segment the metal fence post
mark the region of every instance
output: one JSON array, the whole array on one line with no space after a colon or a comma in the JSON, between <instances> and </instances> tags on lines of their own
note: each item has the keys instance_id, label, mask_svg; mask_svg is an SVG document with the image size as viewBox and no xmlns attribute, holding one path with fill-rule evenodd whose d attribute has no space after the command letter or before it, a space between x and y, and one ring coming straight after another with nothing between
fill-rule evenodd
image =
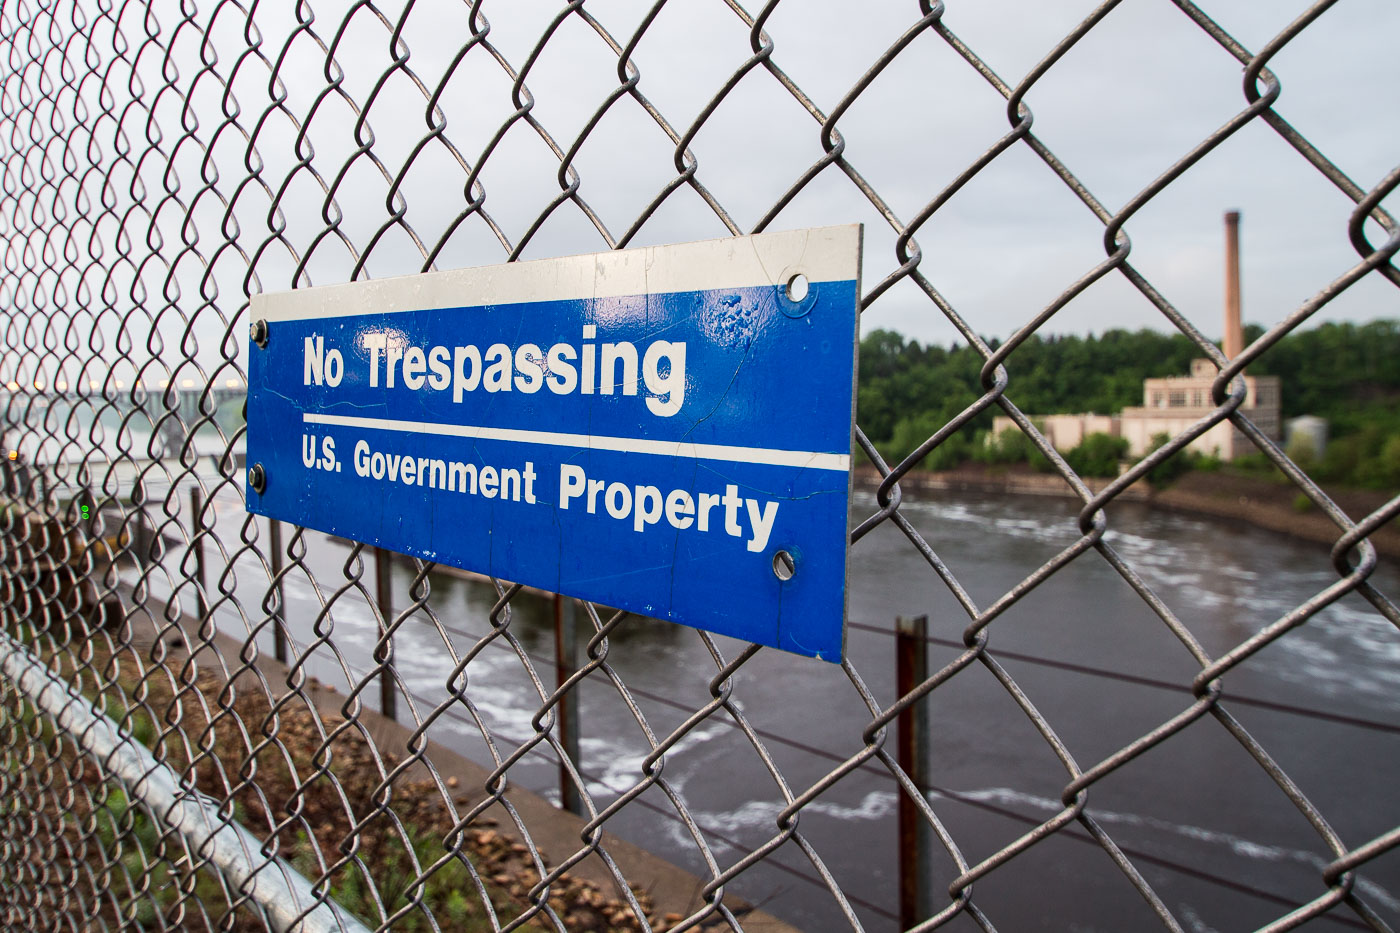
<instances>
[{"instance_id":1,"label":"metal fence post","mask_svg":"<svg viewBox=\"0 0 1400 933\"><path fill-rule=\"evenodd\" d=\"M86 537L90 533L92 525L96 520L96 500L89 486L81 485L76 487L73 503L76 513L75 517Z\"/></svg>"},{"instance_id":2,"label":"metal fence post","mask_svg":"<svg viewBox=\"0 0 1400 933\"><path fill-rule=\"evenodd\" d=\"M280 522L275 519L269 519L269 540L271 567L274 580L273 586L276 594L276 607L273 619L274 654L277 661L287 664L287 642L285 600L285 593L281 576L283 570L282 555L282 540Z\"/></svg>"},{"instance_id":3,"label":"metal fence post","mask_svg":"<svg viewBox=\"0 0 1400 933\"><path fill-rule=\"evenodd\" d=\"M128 542L128 547L131 558L138 570L143 567L148 555L149 550L145 516L145 509L134 505L130 518L131 526Z\"/></svg>"},{"instance_id":4,"label":"metal fence post","mask_svg":"<svg viewBox=\"0 0 1400 933\"><path fill-rule=\"evenodd\" d=\"M556 686L561 688L576 671L577 643L573 599L554 594L553 600L556 661ZM576 770L580 765L578 709L578 692L576 688L562 695L557 706L559 740L568 759L572 761ZM584 815L583 801L579 789L572 779L566 763L561 759L559 777L562 808L578 815Z\"/></svg>"},{"instance_id":5,"label":"metal fence post","mask_svg":"<svg viewBox=\"0 0 1400 933\"><path fill-rule=\"evenodd\" d=\"M931 857L933 850L932 828L924 818L914 800L902 793L899 799L898 820L900 896L899 901L900 929L909 929L932 914ZM897 763L922 793L926 793L929 783L927 771L928 749L928 720L926 703L922 697L897 718ZM898 618L896 624L896 695L904 697L928 677L927 646L927 615L922 615L914 619Z\"/></svg>"},{"instance_id":6,"label":"metal fence post","mask_svg":"<svg viewBox=\"0 0 1400 933\"><path fill-rule=\"evenodd\" d=\"M397 697L394 685L392 669L393 658L392 637L388 632L393 614L391 579L392 552L375 546L376 596L383 622L385 635L383 648L376 650L374 658L376 664L383 665L380 677L381 711L384 716L396 720Z\"/></svg>"},{"instance_id":7,"label":"metal fence post","mask_svg":"<svg viewBox=\"0 0 1400 933\"><path fill-rule=\"evenodd\" d=\"M209 612L209 605L205 594L206 590L202 509L202 498L200 488L196 485L190 488L190 502L192 517L192 548L194 552L197 611L198 619L203 620Z\"/></svg>"}]
</instances>

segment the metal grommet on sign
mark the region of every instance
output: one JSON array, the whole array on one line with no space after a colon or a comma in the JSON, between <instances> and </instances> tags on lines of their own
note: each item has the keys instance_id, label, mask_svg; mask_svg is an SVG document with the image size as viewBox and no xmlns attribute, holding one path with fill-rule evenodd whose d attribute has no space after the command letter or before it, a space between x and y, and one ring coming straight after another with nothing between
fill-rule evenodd
<instances>
[{"instance_id":1,"label":"metal grommet on sign","mask_svg":"<svg viewBox=\"0 0 1400 933\"><path fill-rule=\"evenodd\" d=\"M266 489L266 473L262 463L256 463L249 469L247 478L249 487L256 493L260 494Z\"/></svg>"},{"instance_id":2,"label":"metal grommet on sign","mask_svg":"<svg viewBox=\"0 0 1400 933\"><path fill-rule=\"evenodd\" d=\"M255 344L261 348L266 348L269 340L269 329L265 319L259 319L252 322L250 329L250 338Z\"/></svg>"},{"instance_id":3,"label":"metal grommet on sign","mask_svg":"<svg viewBox=\"0 0 1400 933\"><path fill-rule=\"evenodd\" d=\"M781 581L788 581L795 575L796 565L795 559L792 553L784 549L780 549L773 555L772 567L774 575Z\"/></svg>"}]
</instances>

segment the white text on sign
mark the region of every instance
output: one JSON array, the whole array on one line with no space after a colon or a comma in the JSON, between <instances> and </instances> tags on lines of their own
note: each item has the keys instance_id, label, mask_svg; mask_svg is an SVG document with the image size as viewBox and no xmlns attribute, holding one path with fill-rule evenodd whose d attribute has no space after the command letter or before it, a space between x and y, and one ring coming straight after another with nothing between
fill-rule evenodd
<instances>
[{"instance_id":1,"label":"white text on sign","mask_svg":"<svg viewBox=\"0 0 1400 933\"><path fill-rule=\"evenodd\" d=\"M518 391L529 395L547 387L554 395L589 394L636 396L644 385L646 409L658 417L669 417L680 411L685 399L686 343L656 339L640 355L637 346L627 340L595 344L597 325L583 325L580 345L558 342L545 350L535 343L521 343L513 349L505 343L493 343L483 351L476 345L422 347L410 344L401 336L386 330L364 332L359 338L362 350L368 354L367 386L393 388L400 384L411 391L451 391L453 403L462 404L466 395L479 389L489 393ZM345 374L344 356L338 348L327 348L323 334L304 338L303 385L339 387Z\"/></svg>"}]
</instances>

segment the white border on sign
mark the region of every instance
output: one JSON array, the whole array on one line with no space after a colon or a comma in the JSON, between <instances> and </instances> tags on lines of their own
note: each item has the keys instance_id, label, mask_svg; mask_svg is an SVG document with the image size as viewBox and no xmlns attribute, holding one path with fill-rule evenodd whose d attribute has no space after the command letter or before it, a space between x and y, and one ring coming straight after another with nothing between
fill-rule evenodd
<instances>
[{"instance_id":1,"label":"white border on sign","mask_svg":"<svg viewBox=\"0 0 1400 933\"><path fill-rule=\"evenodd\" d=\"M861 226L854 224L537 260L314 287L251 296L250 319L274 322L541 301L585 299L779 285L800 272L813 283L858 280Z\"/></svg>"}]
</instances>

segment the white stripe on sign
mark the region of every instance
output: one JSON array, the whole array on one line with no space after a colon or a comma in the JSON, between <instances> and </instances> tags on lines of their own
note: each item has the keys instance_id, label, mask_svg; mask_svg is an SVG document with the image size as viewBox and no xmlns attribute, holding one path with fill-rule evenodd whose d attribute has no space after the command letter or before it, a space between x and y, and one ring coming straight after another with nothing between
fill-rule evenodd
<instances>
[{"instance_id":1,"label":"white stripe on sign","mask_svg":"<svg viewBox=\"0 0 1400 933\"><path fill-rule=\"evenodd\" d=\"M850 455L844 454L745 447L551 432L325 414L303 413L303 423L364 428L585 449L604 450L698 459L848 472L850 467Z\"/></svg>"}]
</instances>

